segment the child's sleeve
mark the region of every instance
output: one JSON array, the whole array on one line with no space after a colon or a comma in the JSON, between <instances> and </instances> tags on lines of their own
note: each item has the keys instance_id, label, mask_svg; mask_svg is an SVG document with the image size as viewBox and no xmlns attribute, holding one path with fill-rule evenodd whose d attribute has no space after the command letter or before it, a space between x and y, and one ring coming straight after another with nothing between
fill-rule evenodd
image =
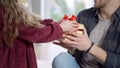
<instances>
[{"instance_id":1,"label":"child's sleeve","mask_svg":"<svg viewBox=\"0 0 120 68\"><path fill-rule=\"evenodd\" d=\"M46 24L44 25L47 25L42 28L28 27L24 25L20 25L19 28L19 38L20 38L27 41L32 42L38 43L47 42L54 41L52 40L58 39L62 37L62 30L58 23L53 22L53 21L49 19L47 20L43 20L42 23Z\"/></svg>"}]
</instances>

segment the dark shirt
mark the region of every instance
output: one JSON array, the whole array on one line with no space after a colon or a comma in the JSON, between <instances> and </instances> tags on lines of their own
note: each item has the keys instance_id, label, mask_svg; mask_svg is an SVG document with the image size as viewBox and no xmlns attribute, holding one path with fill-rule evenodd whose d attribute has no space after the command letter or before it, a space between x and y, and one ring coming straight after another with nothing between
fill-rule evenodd
<instances>
[{"instance_id":1,"label":"dark shirt","mask_svg":"<svg viewBox=\"0 0 120 68\"><path fill-rule=\"evenodd\" d=\"M34 51L33 42L38 43L53 41L53 40L58 39L62 37L62 30L58 23L53 22L52 20L48 19L49 20L45 20L41 22L47 25L46 26L42 28L37 28L25 26L25 25L21 23L20 25L19 23L18 30L19 28L19 33L18 37L14 40L14 44L12 48L10 48L5 44L4 43L2 47L0 47L0 68L37 68L36 58L35 55ZM0 6L0 40L2 36L1 33L4 25L3 21L3 17L4 13L2 8Z\"/></svg>"},{"instance_id":2,"label":"dark shirt","mask_svg":"<svg viewBox=\"0 0 120 68\"><path fill-rule=\"evenodd\" d=\"M103 49L106 51L107 55L106 61L105 61L104 65L102 65L98 62L100 68L120 68L120 8L118 8L114 14L114 19L108 30L104 39L101 46L102 46L102 50ZM82 23L83 23L87 30L88 36L90 33L99 22L98 13L99 13L99 9L92 7L94 8L87 9L80 12L77 17L77 22ZM84 57L80 56L87 53L83 52L77 50L75 54L75 58L79 65L82 63L80 62L84 60L80 58L82 57L82 58Z\"/></svg>"}]
</instances>

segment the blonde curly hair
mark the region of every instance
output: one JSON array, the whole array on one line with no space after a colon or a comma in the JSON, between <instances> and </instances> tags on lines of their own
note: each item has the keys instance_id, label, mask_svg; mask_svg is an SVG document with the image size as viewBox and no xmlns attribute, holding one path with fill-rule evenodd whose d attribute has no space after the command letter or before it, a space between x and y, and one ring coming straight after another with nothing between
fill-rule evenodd
<instances>
[{"instance_id":1,"label":"blonde curly hair","mask_svg":"<svg viewBox=\"0 0 120 68\"><path fill-rule=\"evenodd\" d=\"M19 34L18 29L18 25L19 23L23 23L28 26L36 27L38 24L39 23L40 25L41 19L40 18L25 10L27 9L23 8L22 4L18 1L20 0L0 0L0 4L3 8L4 13L3 17L4 25L2 32L2 40L0 40L0 42L3 41L9 46L11 46L9 47L13 46L13 42L14 40L18 35Z\"/></svg>"}]
</instances>

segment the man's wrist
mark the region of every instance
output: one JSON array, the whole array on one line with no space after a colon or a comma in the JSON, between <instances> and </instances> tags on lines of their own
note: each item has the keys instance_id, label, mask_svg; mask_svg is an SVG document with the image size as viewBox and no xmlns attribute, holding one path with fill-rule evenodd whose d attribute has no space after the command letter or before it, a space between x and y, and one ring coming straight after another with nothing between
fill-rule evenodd
<instances>
[{"instance_id":1,"label":"man's wrist","mask_svg":"<svg viewBox=\"0 0 120 68\"><path fill-rule=\"evenodd\" d=\"M94 45L94 41L93 43L92 41L90 47L85 51L88 53Z\"/></svg>"}]
</instances>

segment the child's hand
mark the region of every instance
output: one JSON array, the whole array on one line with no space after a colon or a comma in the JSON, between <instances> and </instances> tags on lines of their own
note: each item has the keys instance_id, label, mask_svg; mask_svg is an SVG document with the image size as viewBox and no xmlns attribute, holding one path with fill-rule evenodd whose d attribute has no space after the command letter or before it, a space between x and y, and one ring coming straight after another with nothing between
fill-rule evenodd
<instances>
[{"instance_id":1,"label":"child's hand","mask_svg":"<svg viewBox=\"0 0 120 68\"><path fill-rule=\"evenodd\" d=\"M74 21L64 20L62 20L60 24L61 28L63 29L63 33L64 31L65 33L71 31L77 31L78 25L78 23Z\"/></svg>"}]
</instances>

